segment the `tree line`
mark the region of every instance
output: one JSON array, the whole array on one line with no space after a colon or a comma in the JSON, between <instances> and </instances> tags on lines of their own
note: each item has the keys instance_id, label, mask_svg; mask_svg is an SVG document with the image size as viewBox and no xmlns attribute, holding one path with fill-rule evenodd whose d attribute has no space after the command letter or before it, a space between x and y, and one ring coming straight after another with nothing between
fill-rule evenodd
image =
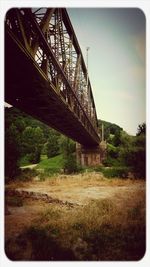
<instances>
[{"instance_id":1,"label":"tree line","mask_svg":"<svg viewBox=\"0 0 150 267\"><path fill-rule=\"evenodd\" d=\"M32 164L40 162L41 155L45 155L49 158L53 157L59 154L63 154L64 163L64 170L71 172L76 170L77 168L75 157L75 142L70 139L63 136L63 135L39 121L35 120L34 118L27 115L23 112L13 107L9 108L5 108L5 175L9 177L15 177L19 170L19 166L23 164ZM100 134L101 132L102 123L104 126L104 138L107 143L107 156L103 163L104 165L109 167L116 166L126 166L132 168L130 169L138 175L136 176L141 176L145 177L146 145L146 127L145 123L138 126L137 132L136 136L129 136L122 128L115 124L109 122L98 120Z\"/></svg>"},{"instance_id":2,"label":"tree line","mask_svg":"<svg viewBox=\"0 0 150 267\"><path fill-rule=\"evenodd\" d=\"M142 122L139 126L138 124L136 136L132 136L128 134L121 128L114 127L109 129L109 134L107 135L108 131L106 131L107 149L107 157L103 164L106 166L113 166L117 167L122 166L130 168L130 170L134 173L137 178L141 177L145 178L146 174L146 124Z\"/></svg>"}]
</instances>

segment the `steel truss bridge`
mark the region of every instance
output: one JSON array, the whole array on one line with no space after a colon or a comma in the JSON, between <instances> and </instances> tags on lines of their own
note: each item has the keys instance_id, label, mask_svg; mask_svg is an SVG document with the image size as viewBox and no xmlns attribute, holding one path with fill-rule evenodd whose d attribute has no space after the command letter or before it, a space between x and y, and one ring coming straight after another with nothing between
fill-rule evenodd
<instances>
[{"instance_id":1,"label":"steel truss bridge","mask_svg":"<svg viewBox=\"0 0 150 267\"><path fill-rule=\"evenodd\" d=\"M9 103L50 126L85 146L93 147L99 144L100 140L98 133L98 124L95 106L91 86L86 67L79 44L66 9L62 8L42 8L38 9L20 8L13 8L7 12L5 20L5 101Z\"/></svg>"}]
</instances>

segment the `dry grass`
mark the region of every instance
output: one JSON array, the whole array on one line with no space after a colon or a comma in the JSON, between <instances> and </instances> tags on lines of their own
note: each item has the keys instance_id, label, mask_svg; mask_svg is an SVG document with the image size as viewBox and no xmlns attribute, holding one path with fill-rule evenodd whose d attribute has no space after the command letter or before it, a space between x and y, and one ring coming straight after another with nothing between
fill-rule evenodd
<instances>
[{"instance_id":1,"label":"dry grass","mask_svg":"<svg viewBox=\"0 0 150 267\"><path fill-rule=\"evenodd\" d=\"M64 186L62 187L68 186L70 187L75 186L79 186L77 187L84 186L109 186L107 185L116 186L127 186L137 183L135 184L141 183L141 181L132 179L128 179L110 178L105 178L102 173L98 173L94 172L88 173L87 171L87 173L71 175L55 175L52 177L48 178L43 181L33 181L35 180L30 181L22 182L24 181L15 180L6 185L6 188L9 188L14 189L20 187L24 188L25 187L30 187L38 184L49 187L50 186Z\"/></svg>"},{"instance_id":2,"label":"dry grass","mask_svg":"<svg viewBox=\"0 0 150 267\"><path fill-rule=\"evenodd\" d=\"M138 260L143 256L145 247L145 223L144 194L137 192L129 197L129 193L127 196L126 202L120 202L119 204L110 199L96 200L91 200L86 206L77 208L73 210L62 209L57 206L53 206L41 214L38 220L36 220L32 226L32 230L38 235L38 231L42 229L49 237L53 238L60 248L64 248L68 250L68 261L69 259L70 248L73 253L76 260ZM36 251L35 253L35 259L36 257Z\"/></svg>"},{"instance_id":3,"label":"dry grass","mask_svg":"<svg viewBox=\"0 0 150 267\"><path fill-rule=\"evenodd\" d=\"M28 250L28 247L32 248L32 253L26 253L27 260L138 260L144 255L145 247L145 194L144 181L133 180L109 179L104 178L101 174L92 173L88 173L83 175L75 175L71 176L63 175L41 182L33 182L25 186L32 187L39 184L43 190L44 187L50 188L50 190L57 190L60 195L66 188L70 191L76 188L100 187L102 191L104 187L108 188L112 187L112 190L118 188L113 196L96 199L91 199L84 205L71 208L57 204L45 205L44 208L20 236L26 245L21 245L16 240L16 249L17 253L11 250L12 245L11 240L7 244L7 253L10 258L23 260L24 250ZM123 191L119 190L121 186L125 189Z\"/></svg>"}]
</instances>

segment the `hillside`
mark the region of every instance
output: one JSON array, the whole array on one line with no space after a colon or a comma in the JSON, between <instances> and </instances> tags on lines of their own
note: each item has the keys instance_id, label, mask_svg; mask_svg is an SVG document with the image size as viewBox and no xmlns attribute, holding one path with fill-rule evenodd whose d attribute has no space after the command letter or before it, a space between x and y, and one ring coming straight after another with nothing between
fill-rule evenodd
<instances>
[{"instance_id":1,"label":"hillside","mask_svg":"<svg viewBox=\"0 0 150 267\"><path fill-rule=\"evenodd\" d=\"M13 107L9 108L6 107L5 110L5 117L6 127L12 123L17 124L17 127L19 127L18 122L19 120L21 125L22 122L22 128L24 123L24 127L26 126L37 127L41 127L44 132L45 139L47 137L48 133L48 132L51 128L43 123L37 120L21 111ZM105 139L107 139L109 135L110 134L114 134L119 131L123 130L121 127L116 124L102 120L98 119L99 131L101 134L101 130L102 124L104 125L104 129ZM57 131L53 130L57 135L59 134Z\"/></svg>"},{"instance_id":2,"label":"hillside","mask_svg":"<svg viewBox=\"0 0 150 267\"><path fill-rule=\"evenodd\" d=\"M110 134L114 135L119 132L124 130L122 129L124 128L122 128L116 124L102 120L99 119L98 121L99 129L100 134L102 131L102 123L104 127L104 139L106 140L108 139Z\"/></svg>"}]
</instances>

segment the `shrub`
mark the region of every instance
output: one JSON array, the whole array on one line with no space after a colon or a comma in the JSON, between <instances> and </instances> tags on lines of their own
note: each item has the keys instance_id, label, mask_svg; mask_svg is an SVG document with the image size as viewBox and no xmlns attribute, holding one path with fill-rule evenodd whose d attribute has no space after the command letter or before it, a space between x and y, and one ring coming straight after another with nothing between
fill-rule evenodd
<instances>
[{"instance_id":1,"label":"shrub","mask_svg":"<svg viewBox=\"0 0 150 267\"><path fill-rule=\"evenodd\" d=\"M75 149L75 141L74 143L71 139L64 137L61 140L61 149L63 156L63 166L64 172L68 173L68 174L72 173L77 172L78 168L77 166L75 154L74 155Z\"/></svg>"},{"instance_id":2,"label":"shrub","mask_svg":"<svg viewBox=\"0 0 150 267\"><path fill-rule=\"evenodd\" d=\"M27 169L22 169L20 173L20 175L16 176L16 179L24 181L29 181L33 179L33 177L37 176L38 172L37 170L33 169L25 168Z\"/></svg>"},{"instance_id":3,"label":"shrub","mask_svg":"<svg viewBox=\"0 0 150 267\"><path fill-rule=\"evenodd\" d=\"M71 154L69 155L68 156L64 158L63 164L64 172L70 174L70 173L74 173L77 172L77 167L75 155Z\"/></svg>"},{"instance_id":4,"label":"shrub","mask_svg":"<svg viewBox=\"0 0 150 267\"><path fill-rule=\"evenodd\" d=\"M127 167L114 167L110 168L106 169L106 168L102 170L102 174L103 173L105 177L109 178L118 177L122 178L126 178L128 177L128 173L130 169Z\"/></svg>"},{"instance_id":5,"label":"shrub","mask_svg":"<svg viewBox=\"0 0 150 267\"><path fill-rule=\"evenodd\" d=\"M57 135L51 135L49 139L48 140L48 141L46 145L46 153L48 158L49 158L53 157L59 154L59 150L58 137Z\"/></svg>"},{"instance_id":6,"label":"shrub","mask_svg":"<svg viewBox=\"0 0 150 267\"><path fill-rule=\"evenodd\" d=\"M116 166L120 166L120 164L121 164L119 160L111 157L108 155L106 159L103 160L103 165L109 167Z\"/></svg>"},{"instance_id":7,"label":"shrub","mask_svg":"<svg viewBox=\"0 0 150 267\"><path fill-rule=\"evenodd\" d=\"M12 122L12 124L7 130L6 128L5 137L5 176L10 177L8 178L13 178L18 174L19 170L19 165L18 163L20 155L20 140L18 134L18 132L16 127Z\"/></svg>"},{"instance_id":8,"label":"shrub","mask_svg":"<svg viewBox=\"0 0 150 267\"><path fill-rule=\"evenodd\" d=\"M145 148L143 147L134 147L132 148L123 150L121 155L123 159L125 164L131 167L137 178L145 178L146 172L146 155Z\"/></svg>"}]
</instances>

